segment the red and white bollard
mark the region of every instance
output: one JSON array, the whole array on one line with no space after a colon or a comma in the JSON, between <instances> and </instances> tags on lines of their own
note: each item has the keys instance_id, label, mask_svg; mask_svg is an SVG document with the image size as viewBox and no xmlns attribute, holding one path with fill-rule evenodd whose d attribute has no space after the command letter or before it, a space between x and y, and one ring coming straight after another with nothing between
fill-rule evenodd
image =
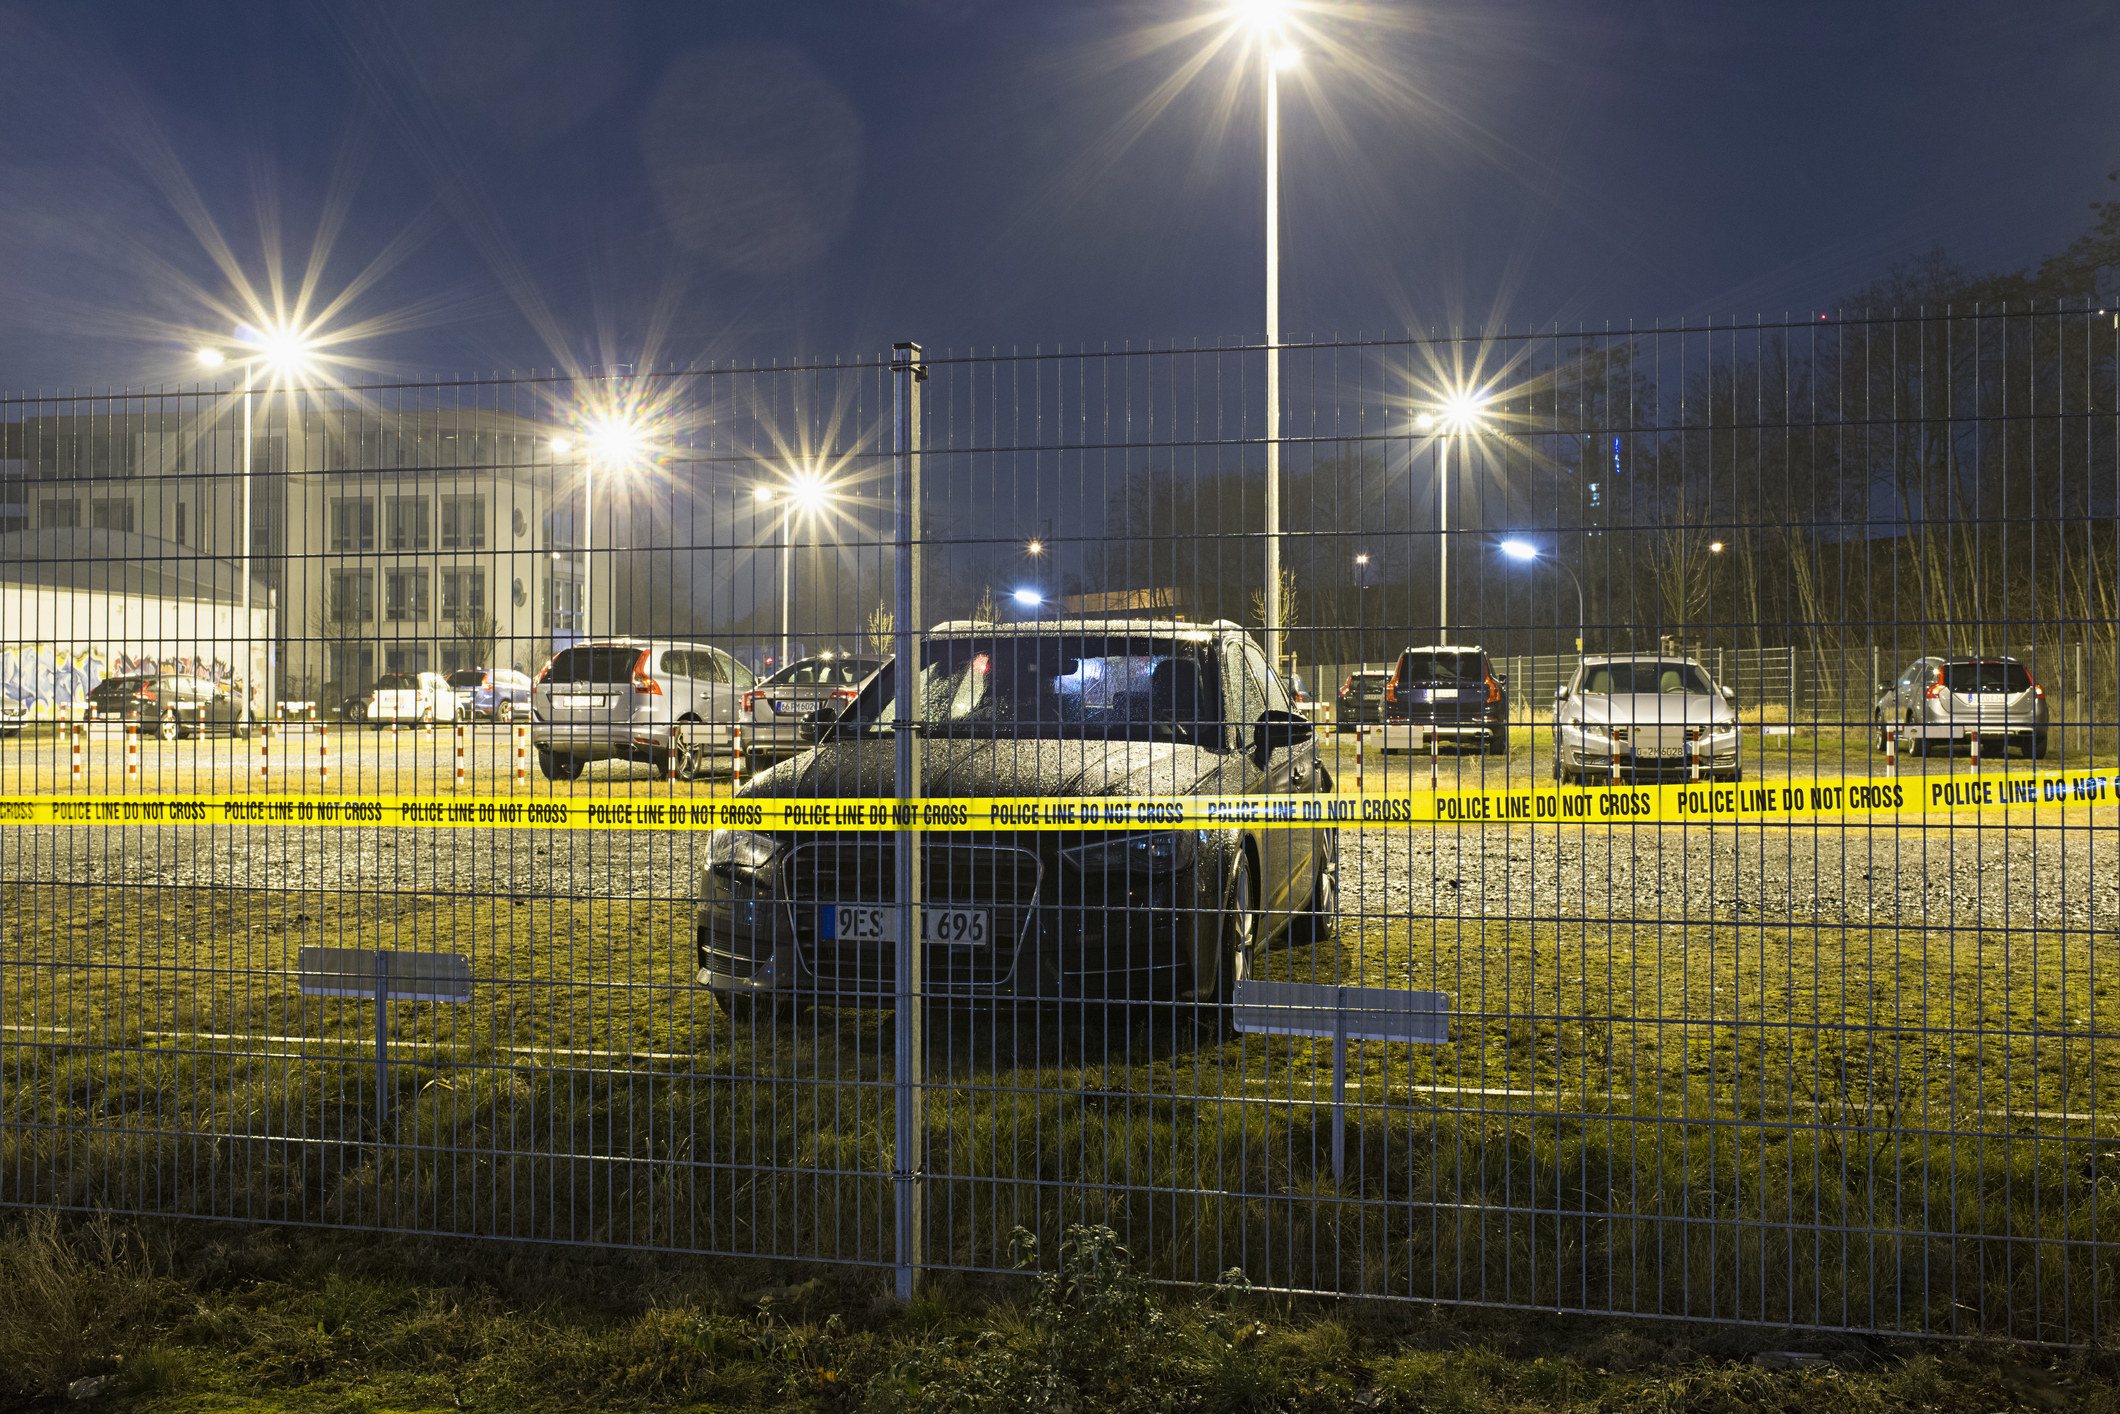
<instances>
[{"instance_id":1,"label":"red and white bollard","mask_svg":"<svg viewBox=\"0 0 2120 1414\"><path fill-rule=\"evenodd\" d=\"M1431 793L1439 791L1439 733L1431 726L1426 731L1430 765L1429 788Z\"/></svg>"},{"instance_id":2,"label":"red and white bollard","mask_svg":"<svg viewBox=\"0 0 2120 1414\"><path fill-rule=\"evenodd\" d=\"M129 783L136 783L139 774L138 731L137 723L127 725L126 731L127 741L127 777Z\"/></svg>"},{"instance_id":3,"label":"red and white bollard","mask_svg":"<svg viewBox=\"0 0 2120 1414\"><path fill-rule=\"evenodd\" d=\"M459 722L455 727L455 784L460 789L464 786L466 777L465 772L465 727Z\"/></svg>"},{"instance_id":4,"label":"red and white bollard","mask_svg":"<svg viewBox=\"0 0 2120 1414\"><path fill-rule=\"evenodd\" d=\"M261 780L270 780L270 744L272 732L269 724L261 724L259 731L259 772Z\"/></svg>"},{"instance_id":5,"label":"red and white bollard","mask_svg":"<svg viewBox=\"0 0 2120 1414\"><path fill-rule=\"evenodd\" d=\"M1366 726L1357 726L1357 746L1355 780L1355 791L1360 794L1364 789Z\"/></svg>"},{"instance_id":6,"label":"red and white bollard","mask_svg":"<svg viewBox=\"0 0 2120 1414\"><path fill-rule=\"evenodd\" d=\"M1896 725L1887 723L1884 728L1884 736L1883 745L1885 774L1887 778L1896 778L1897 753L1896 748L1898 732Z\"/></svg>"},{"instance_id":7,"label":"red and white bollard","mask_svg":"<svg viewBox=\"0 0 2120 1414\"><path fill-rule=\"evenodd\" d=\"M328 723L318 722L316 727L319 745L319 783L328 782L329 768Z\"/></svg>"},{"instance_id":8,"label":"red and white bollard","mask_svg":"<svg viewBox=\"0 0 2120 1414\"><path fill-rule=\"evenodd\" d=\"M1981 737L1979 729L1975 727L1970 730L1970 751L1971 769L1977 772L1980 768L1981 758Z\"/></svg>"},{"instance_id":9,"label":"red and white bollard","mask_svg":"<svg viewBox=\"0 0 2120 1414\"><path fill-rule=\"evenodd\" d=\"M527 727L518 726L514 728L515 746L514 780L517 785L527 784L528 779L528 745L529 731Z\"/></svg>"},{"instance_id":10,"label":"red and white bollard","mask_svg":"<svg viewBox=\"0 0 2120 1414\"><path fill-rule=\"evenodd\" d=\"M1699 739L1697 735L1689 733L1687 740L1687 748L1689 780L1697 784L1701 779L1701 765Z\"/></svg>"},{"instance_id":11,"label":"red and white bollard","mask_svg":"<svg viewBox=\"0 0 2120 1414\"><path fill-rule=\"evenodd\" d=\"M428 743L432 743L434 739L434 718L433 709L429 707L423 711L423 726L425 739Z\"/></svg>"},{"instance_id":12,"label":"red and white bollard","mask_svg":"<svg viewBox=\"0 0 2120 1414\"><path fill-rule=\"evenodd\" d=\"M71 740L71 782L77 786L83 782L85 773L85 751L86 729L83 724L76 723L71 725L69 733Z\"/></svg>"},{"instance_id":13,"label":"red and white bollard","mask_svg":"<svg viewBox=\"0 0 2120 1414\"><path fill-rule=\"evenodd\" d=\"M1620 754L1617 742L1613 741L1608 747L1609 775L1610 784L1615 788L1620 784L1622 775L1620 761Z\"/></svg>"},{"instance_id":14,"label":"red and white bollard","mask_svg":"<svg viewBox=\"0 0 2120 1414\"><path fill-rule=\"evenodd\" d=\"M742 785L747 778L747 764L743 741L742 725L738 724L732 727L732 780L735 785Z\"/></svg>"}]
</instances>

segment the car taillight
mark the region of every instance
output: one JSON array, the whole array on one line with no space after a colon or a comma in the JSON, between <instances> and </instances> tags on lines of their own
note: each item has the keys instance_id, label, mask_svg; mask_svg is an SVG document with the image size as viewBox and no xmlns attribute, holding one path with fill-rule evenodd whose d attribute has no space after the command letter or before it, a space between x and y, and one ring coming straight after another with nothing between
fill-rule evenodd
<instances>
[{"instance_id":1,"label":"car taillight","mask_svg":"<svg viewBox=\"0 0 2120 1414\"><path fill-rule=\"evenodd\" d=\"M652 650L643 650L637 660L632 673L632 686L636 694L663 696L663 690L659 682L647 674Z\"/></svg>"},{"instance_id":2,"label":"car taillight","mask_svg":"<svg viewBox=\"0 0 2120 1414\"><path fill-rule=\"evenodd\" d=\"M1487 681L1487 688L1486 701L1491 704L1501 702L1501 685L1490 677Z\"/></svg>"},{"instance_id":3,"label":"car taillight","mask_svg":"<svg viewBox=\"0 0 2120 1414\"><path fill-rule=\"evenodd\" d=\"M754 709L755 704L760 694L754 691L746 691L742 697L742 711L746 714L750 714Z\"/></svg>"},{"instance_id":4,"label":"car taillight","mask_svg":"<svg viewBox=\"0 0 2120 1414\"><path fill-rule=\"evenodd\" d=\"M555 658L547 660L540 670L533 682L533 686L542 685L550 674Z\"/></svg>"},{"instance_id":5,"label":"car taillight","mask_svg":"<svg viewBox=\"0 0 2120 1414\"><path fill-rule=\"evenodd\" d=\"M135 692L136 699L150 701L158 700L156 692L152 689L143 687Z\"/></svg>"},{"instance_id":6,"label":"car taillight","mask_svg":"<svg viewBox=\"0 0 2120 1414\"><path fill-rule=\"evenodd\" d=\"M1396 679L1392 679L1385 688L1384 699L1387 703L1394 703L1398 700L1396 683Z\"/></svg>"},{"instance_id":7,"label":"car taillight","mask_svg":"<svg viewBox=\"0 0 2120 1414\"><path fill-rule=\"evenodd\" d=\"M2036 699L2043 700L2045 696L2043 686L2034 682L2032 686L2032 691Z\"/></svg>"},{"instance_id":8,"label":"car taillight","mask_svg":"<svg viewBox=\"0 0 2120 1414\"><path fill-rule=\"evenodd\" d=\"M851 687L841 687L833 690L830 695L831 700L836 703L850 703L859 697L859 689Z\"/></svg>"},{"instance_id":9,"label":"car taillight","mask_svg":"<svg viewBox=\"0 0 2120 1414\"><path fill-rule=\"evenodd\" d=\"M1933 679L1927 686L1924 693L1925 698L1932 700L1942 695L1945 672L1943 668L1938 668Z\"/></svg>"}]
</instances>

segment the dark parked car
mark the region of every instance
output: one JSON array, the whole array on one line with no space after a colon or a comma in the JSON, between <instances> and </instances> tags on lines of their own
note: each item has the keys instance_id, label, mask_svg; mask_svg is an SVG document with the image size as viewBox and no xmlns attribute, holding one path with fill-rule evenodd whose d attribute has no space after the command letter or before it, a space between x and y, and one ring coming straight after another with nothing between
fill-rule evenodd
<instances>
[{"instance_id":1,"label":"dark parked car","mask_svg":"<svg viewBox=\"0 0 2120 1414\"><path fill-rule=\"evenodd\" d=\"M792 662L741 695L740 703L745 749L755 765L808 749L817 739L811 716L824 708L836 712L857 697L861 685L888 661L880 657L822 654Z\"/></svg>"},{"instance_id":2,"label":"dark parked car","mask_svg":"<svg viewBox=\"0 0 2120 1414\"><path fill-rule=\"evenodd\" d=\"M1365 725L1381 724L1384 720L1384 698L1386 689L1395 674L1390 669L1358 669L1349 673L1340 689L1337 705L1337 728L1343 732Z\"/></svg>"},{"instance_id":3,"label":"dark parked car","mask_svg":"<svg viewBox=\"0 0 2120 1414\"><path fill-rule=\"evenodd\" d=\"M505 667L468 667L446 674L450 686L458 696L458 716L467 719L483 718L505 723L520 715L527 717L532 683L528 675Z\"/></svg>"},{"instance_id":4,"label":"dark parked car","mask_svg":"<svg viewBox=\"0 0 2120 1414\"><path fill-rule=\"evenodd\" d=\"M136 722L143 733L153 732L166 739L189 738L200 733L242 734L240 702L234 691L207 678L179 672L111 676L102 680L88 695L88 704L97 720Z\"/></svg>"},{"instance_id":5,"label":"dark parked car","mask_svg":"<svg viewBox=\"0 0 2120 1414\"><path fill-rule=\"evenodd\" d=\"M1167 998L1224 1003L1278 933L1311 940L1331 935L1338 906L1338 839L1336 830L1237 828L934 833L924 837L923 931L929 994L956 1001ZM923 636L915 698L923 725L925 797L1063 797L1297 794L1332 789L1315 755L1311 724L1296 715L1260 649L1234 624L1174 627L1167 621L1062 621L996 626L973 622L946 623ZM697 980L739 1011L758 1001L872 1006L890 1002L895 969L895 835L851 832L720 830L710 837L695 921ZM902 712L896 664L875 675L814 749L752 779L736 797L888 797L896 791L894 731Z\"/></svg>"},{"instance_id":6,"label":"dark parked car","mask_svg":"<svg viewBox=\"0 0 2120 1414\"><path fill-rule=\"evenodd\" d=\"M1490 659L1478 645L1432 645L1404 650L1384 694L1385 729L1381 737L1384 751L1412 749L1431 731L1444 743L1477 747L1491 754L1507 753L1509 736L1509 699L1505 680L1495 674Z\"/></svg>"}]
</instances>

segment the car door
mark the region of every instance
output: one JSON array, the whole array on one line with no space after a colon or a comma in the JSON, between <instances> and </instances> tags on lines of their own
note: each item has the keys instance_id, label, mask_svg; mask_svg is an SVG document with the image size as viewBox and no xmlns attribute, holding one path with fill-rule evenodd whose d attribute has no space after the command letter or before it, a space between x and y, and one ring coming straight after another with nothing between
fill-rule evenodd
<instances>
[{"instance_id":1,"label":"car door","mask_svg":"<svg viewBox=\"0 0 2120 1414\"><path fill-rule=\"evenodd\" d=\"M1314 741L1262 754L1257 741L1257 718L1265 711L1293 713L1293 707L1277 676L1270 671L1263 652L1247 638L1242 641L1243 680L1240 712L1232 714L1243 732L1249 792L1282 799L1307 790L1315 759ZM1260 830L1256 835L1261 863L1261 898L1272 912L1281 913L1308 900L1314 844L1309 831L1273 828Z\"/></svg>"}]
</instances>

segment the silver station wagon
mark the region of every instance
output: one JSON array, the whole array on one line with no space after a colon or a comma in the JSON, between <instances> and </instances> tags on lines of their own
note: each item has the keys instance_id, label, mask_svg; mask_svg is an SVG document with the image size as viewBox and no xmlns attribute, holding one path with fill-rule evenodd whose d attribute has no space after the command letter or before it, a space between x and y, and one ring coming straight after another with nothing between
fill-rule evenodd
<instances>
[{"instance_id":1,"label":"silver station wagon","mask_svg":"<svg viewBox=\"0 0 2120 1414\"><path fill-rule=\"evenodd\" d=\"M1554 775L1557 781L1611 779L1617 772L1635 780L1688 778L1696 758L1702 775L1734 781L1742 779L1734 693L1716 685L1697 659L1652 654L1584 657L1569 684L1556 693Z\"/></svg>"},{"instance_id":2,"label":"silver station wagon","mask_svg":"<svg viewBox=\"0 0 2120 1414\"><path fill-rule=\"evenodd\" d=\"M687 780L696 779L713 761L730 759L731 728L738 719L740 695L755 683L751 670L722 650L694 642L615 638L581 643L559 651L537 675L530 695L532 745L546 779L573 780L592 762L607 760L645 762Z\"/></svg>"}]
</instances>

